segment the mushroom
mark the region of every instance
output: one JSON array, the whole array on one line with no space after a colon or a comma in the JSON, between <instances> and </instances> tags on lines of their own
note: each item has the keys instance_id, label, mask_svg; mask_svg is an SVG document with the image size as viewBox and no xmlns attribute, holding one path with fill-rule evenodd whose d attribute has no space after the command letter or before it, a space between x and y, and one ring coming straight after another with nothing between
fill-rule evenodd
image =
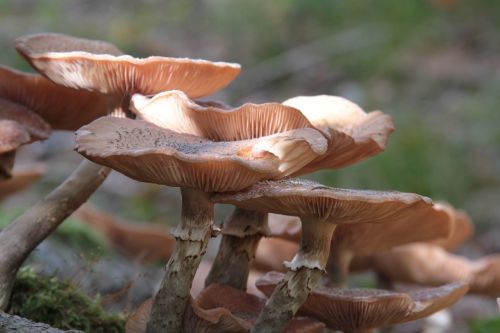
<instances>
[{"instance_id":1,"label":"mushroom","mask_svg":"<svg viewBox=\"0 0 500 333\"><path fill-rule=\"evenodd\" d=\"M216 333L223 332L243 333L248 332L258 315L266 300L226 285L213 284L200 293L196 299L191 299L185 315L182 332ZM149 320L149 316L153 301L149 298L128 319L126 325L126 333L142 333L146 332L146 324ZM284 333L312 333L321 331L326 325L314 319L303 317L297 317L285 328Z\"/></svg>"},{"instance_id":2,"label":"mushroom","mask_svg":"<svg viewBox=\"0 0 500 333\"><path fill-rule=\"evenodd\" d=\"M348 165L379 152L385 147L385 143L393 128L392 122L389 116L377 111L367 114L357 105L343 98L331 96L318 96L314 97L297 97L284 102L280 107L288 106L293 112L286 118L286 122L297 119L297 112L310 125L321 131L328 140L328 148L327 152L296 171L293 176L310 172L323 168L335 168ZM213 268L207 280L207 286L211 283L225 283L237 288L243 288L246 284L246 275L255 256L255 250L261 238L268 235L266 215L244 210L240 208L236 208L235 212L224 222L223 235L218 253L215 259ZM183 102L170 103L172 109L196 109L199 115L202 108ZM244 132L247 124L240 125L236 121L237 133ZM206 120L208 124L209 113L214 111L204 107ZM222 121L211 120L211 122L221 123L220 127L224 129ZM157 119L158 112L149 116ZM193 118L195 112L191 111L188 116ZM169 121L176 117L167 117ZM258 130L262 126L255 126Z\"/></svg>"},{"instance_id":3,"label":"mushroom","mask_svg":"<svg viewBox=\"0 0 500 333\"><path fill-rule=\"evenodd\" d=\"M123 223L113 216L87 203L82 206L75 212L74 216L96 231L103 235L112 246L133 259L138 259L143 262L148 262L160 260L168 260L175 246L175 238L171 235L160 225L153 223Z\"/></svg>"},{"instance_id":4,"label":"mushroom","mask_svg":"<svg viewBox=\"0 0 500 333\"><path fill-rule=\"evenodd\" d=\"M492 255L473 261L465 257L449 253L439 246L425 243L416 243L397 247L387 252L372 256L365 262L379 274L391 282L401 282L429 286L433 286L460 281L469 283L471 293L495 297L500 293L500 256Z\"/></svg>"},{"instance_id":5,"label":"mushroom","mask_svg":"<svg viewBox=\"0 0 500 333\"><path fill-rule=\"evenodd\" d=\"M464 282L456 282L435 288L423 289L400 293L376 289L358 289L332 288L321 286L313 289L306 301L301 307L298 314L315 318L325 323L328 328L349 333L364 333L373 332L377 328L408 322L426 317L455 303L468 291L468 285ZM256 285L264 294L269 295L276 289L283 277L283 273L269 272L258 280Z\"/></svg>"},{"instance_id":6,"label":"mushroom","mask_svg":"<svg viewBox=\"0 0 500 333\"><path fill-rule=\"evenodd\" d=\"M15 193L23 190L38 180L45 172L45 167L41 165L36 165L34 166L29 166L22 168L17 167L14 171L13 177L7 180L0 181L0 201L4 200L7 197Z\"/></svg>"},{"instance_id":7,"label":"mushroom","mask_svg":"<svg viewBox=\"0 0 500 333\"><path fill-rule=\"evenodd\" d=\"M41 140L47 139L51 131L50 126L39 116L23 106L9 101L0 97L0 180L10 178L12 169L14 165L16 150L22 145Z\"/></svg>"},{"instance_id":8,"label":"mushroom","mask_svg":"<svg viewBox=\"0 0 500 333\"><path fill-rule=\"evenodd\" d=\"M176 248L167 265L166 274L153 306L149 331L164 329L171 331L178 331L181 324L194 274L206 249L207 242L212 232L213 204L210 198L210 192L237 191L263 179L280 177L296 170L326 150L326 141L318 131L308 128L298 129L250 140L215 142L189 134L182 134L139 120L107 117L99 119L77 131L77 151L94 162L108 166L138 181L151 182L171 186L181 187L182 201L182 216L181 223L173 233L177 241Z\"/></svg>"},{"instance_id":9,"label":"mushroom","mask_svg":"<svg viewBox=\"0 0 500 333\"><path fill-rule=\"evenodd\" d=\"M245 209L299 216L302 224L302 235L299 252L290 263L286 263L288 271L285 277L267 303L252 332L279 332L306 299L309 291L316 285L325 268L334 231L337 224L369 223L389 223L416 215L424 215L434 208L431 199L408 193L365 191L338 189L327 187L312 181L287 179L289 180L267 181L261 182L237 193L218 194L213 197L214 202L232 204Z\"/></svg>"}]
</instances>

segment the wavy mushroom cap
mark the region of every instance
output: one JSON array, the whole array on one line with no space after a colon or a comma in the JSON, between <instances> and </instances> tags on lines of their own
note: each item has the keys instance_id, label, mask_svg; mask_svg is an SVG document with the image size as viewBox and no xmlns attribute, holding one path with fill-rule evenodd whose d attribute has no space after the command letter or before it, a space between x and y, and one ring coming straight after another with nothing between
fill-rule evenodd
<instances>
[{"instance_id":1,"label":"wavy mushroom cap","mask_svg":"<svg viewBox=\"0 0 500 333\"><path fill-rule=\"evenodd\" d=\"M248 103L236 108L229 109L212 104L200 104L190 99L184 92L176 90L159 93L151 98L137 94L132 97L131 104L131 109L137 114L139 119L143 119L159 126L179 133L195 135L215 141L231 141L252 139L300 128L314 128L299 110L277 103L254 104Z\"/></svg>"},{"instance_id":2,"label":"wavy mushroom cap","mask_svg":"<svg viewBox=\"0 0 500 333\"><path fill-rule=\"evenodd\" d=\"M395 221L413 216L421 216L433 209L433 202L428 198L410 193L355 190L331 188L312 181L299 179L283 179L274 181L263 181L236 193L225 193L217 194L212 198L215 202L235 205L244 209L303 217L311 217L339 224L348 223L369 223Z\"/></svg>"},{"instance_id":3,"label":"wavy mushroom cap","mask_svg":"<svg viewBox=\"0 0 500 333\"><path fill-rule=\"evenodd\" d=\"M326 141L320 133L313 129L300 129L251 140L224 142L216 142L190 135L177 133L143 121L119 118L103 117L77 131L76 150L87 158L99 164L108 166L138 181L200 189L207 192L234 191L244 188L260 180L285 176L300 168L326 149Z\"/></svg>"},{"instance_id":4,"label":"wavy mushroom cap","mask_svg":"<svg viewBox=\"0 0 500 333\"><path fill-rule=\"evenodd\" d=\"M108 43L73 37L60 34L49 33L24 36L16 39L16 49L34 68L54 82L68 87L93 91L111 95L130 95L134 93L151 94L166 90L178 89L183 91L189 96L193 98L209 95L221 89L230 83L240 73L240 65L231 63L196 60L186 58L150 57L141 59L121 54L120 50Z\"/></svg>"},{"instance_id":5,"label":"wavy mushroom cap","mask_svg":"<svg viewBox=\"0 0 500 333\"><path fill-rule=\"evenodd\" d=\"M500 293L500 255L489 255L472 263L472 275L468 281L470 285L470 292L472 293L485 295L497 298Z\"/></svg>"},{"instance_id":6,"label":"wavy mushroom cap","mask_svg":"<svg viewBox=\"0 0 500 333\"><path fill-rule=\"evenodd\" d=\"M286 100L283 104L300 110L309 121L329 138L329 148L327 153L319 157L297 173L296 176L327 168L341 168L377 154L384 150L389 136L395 130L390 116L378 111L366 113L356 104L346 99L336 96L320 95L318 96L299 96Z\"/></svg>"},{"instance_id":7,"label":"wavy mushroom cap","mask_svg":"<svg viewBox=\"0 0 500 333\"><path fill-rule=\"evenodd\" d=\"M313 290L306 301L299 310L299 314L315 318L325 323L328 328L350 332L355 332L365 329L377 328L392 325L422 318L449 306L462 297L468 290L467 284L463 282L458 282L436 288L425 289L407 293L403 293L374 289L355 289L318 287ZM270 295L276 286L280 282L284 275L276 272L269 272L256 282L256 286L266 295Z\"/></svg>"},{"instance_id":8,"label":"wavy mushroom cap","mask_svg":"<svg viewBox=\"0 0 500 333\"><path fill-rule=\"evenodd\" d=\"M51 132L51 127L38 115L22 105L10 101L2 98L0 98L0 120L8 120L16 122L23 127L30 137L30 142L47 139Z\"/></svg>"},{"instance_id":9,"label":"wavy mushroom cap","mask_svg":"<svg viewBox=\"0 0 500 333\"><path fill-rule=\"evenodd\" d=\"M107 102L105 96L87 91L68 88L54 83L41 75L25 73L0 65L0 98L20 105L37 114L54 129L63 130L75 130L84 125L98 118L107 114Z\"/></svg>"},{"instance_id":10,"label":"wavy mushroom cap","mask_svg":"<svg viewBox=\"0 0 500 333\"><path fill-rule=\"evenodd\" d=\"M244 333L248 332L264 305L265 300L237 289L228 286L213 284L202 291L196 299L191 299L190 303L186 311L184 321L183 328L183 332L212 333L226 332L237 333ZM152 299L148 299L128 318L126 325L126 333L145 333L152 305ZM284 332L287 333L313 333L318 332L324 328L324 324L313 319L301 317L297 317L293 319Z\"/></svg>"},{"instance_id":11,"label":"wavy mushroom cap","mask_svg":"<svg viewBox=\"0 0 500 333\"><path fill-rule=\"evenodd\" d=\"M13 173L12 178L5 180L0 181L0 201L13 194L21 191L25 189L37 181L45 172L45 167L40 165L38 166L31 166L28 168L16 168Z\"/></svg>"},{"instance_id":12,"label":"wavy mushroom cap","mask_svg":"<svg viewBox=\"0 0 500 333\"><path fill-rule=\"evenodd\" d=\"M0 120L0 154L8 153L14 151L22 145L31 142L31 137L29 133L22 125L17 122L10 120Z\"/></svg>"}]
</instances>

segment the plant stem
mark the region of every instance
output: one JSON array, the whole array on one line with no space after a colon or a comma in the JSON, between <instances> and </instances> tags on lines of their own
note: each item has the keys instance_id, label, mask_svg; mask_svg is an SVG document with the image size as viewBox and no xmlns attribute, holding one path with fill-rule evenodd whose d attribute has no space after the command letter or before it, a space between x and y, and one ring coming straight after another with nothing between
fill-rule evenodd
<instances>
[{"instance_id":1,"label":"plant stem","mask_svg":"<svg viewBox=\"0 0 500 333\"><path fill-rule=\"evenodd\" d=\"M225 221L222 238L217 255L215 259L209 274L205 282L205 286L216 283L221 284L225 284L241 290L246 290L248 276L253 262L258 244L261 238L269 234L267 222L267 213L246 210L236 207L231 216Z\"/></svg>"},{"instance_id":2,"label":"plant stem","mask_svg":"<svg viewBox=\"0 0 500 333\"><path fill-rule=\"evenodd\" d=\"M190 290L194 276L205 252L212 231L213 215L214 208L208 194L196 189L182 188L182 214L181 223L173 233L176 238L176 247L166 267L166 272L160 288L155 298L152 308L151 319L147 326L147 333L172 332L181 332L184 313L190 297Z\"/></svg>"},{"instance_id":3,"label":"plant stem","mask_svg":"<svg viewBox=\"0 0 500 333\"><path fill-rule=\"evenodd\" d=\"M310 292L316 285L324 272L325 267L328 257L332 238L335 228L335 224L313 218L302 218L302 237L299 251L291 263L286 263L288 271L282 281L277 285L258 318L255 325L250 332L255 333L279 333L283 332L287 325L303 303L305 302Z\"/></svg>"},{"instance_id":4,"label":"plant stem","mask_svg":"<svg viewBox=\"0 0 500 333\"><path fill-rule=\"evenodd\" d=\"M59 186L16 219L0 233L0 310L5 310L8 304L17 271L30 253L70 215L83 204L102 183L109 173L110 169L93 163L87 160L83 160L75 171Z\"/></svg>"}]
</instances>

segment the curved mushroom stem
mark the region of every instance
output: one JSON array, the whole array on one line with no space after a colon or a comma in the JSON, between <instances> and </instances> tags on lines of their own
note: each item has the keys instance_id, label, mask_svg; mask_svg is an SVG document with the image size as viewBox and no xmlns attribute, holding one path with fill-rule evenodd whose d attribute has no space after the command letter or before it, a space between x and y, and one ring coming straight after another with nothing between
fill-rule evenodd
<instances>
[{"instance_id":1,"label":"curved mushroom stem","mask_svg":"<svg viewBox=\"0 0 500 333\"><path fill-rule=\"evenodd\" d=\"M351 262L354 255L351 251L344 249L340 247L336 247L336 244L332 244L331 255L328 259L326 270L327 270L328 276L325 280L324 285L330 287L346 287L348 280L349 267Z\"/></svg>"},{"instance_id":2,"label":"curved mushroom stem","mask_svg":"<svg viewBox=\"0 0 500 333\"><path fill-rule=\"evenodd\" d=\"M288 268L288 271L282 281L277 285L260 314L251 332L256 333L278 333L283 332L287 325L303 303L305 302L310 292L316 285L324 272L329 253L332 237L336 226L332 223L314 218L302 218L302 237L299 251L291 263L285 263Z\"/></svg>"},{"instance_id":3,"label":"curved mushroom stem","mask_svg":"<svg viewBox=\"0 0 500 333\"><path fill-rule=\"evenodd\" d=\"M0 180L4 179L8 179L11 178L12 174L11 174L14 164L16 151L14 149L13 151L5 153L0 154Z\"/></svg>"},{"instance_id":4,"label":"curved mushroom stem","mask_svg":"<svg viewBox=\"0 0 500 333\"><path fill-rule=\"evenodd\" d=\"M215 259L209 274L205 282L205 286L215 283L229 285L237 289L246 290L247 281L252 262L253 262L258 244L261 238L269 234L267 213L263 213L239 208L235 208L231 216L225 221L222 238L217 255Z\"/></svg>"},{"instance_id":5,"label":"curved mushroom stem","mask_svg":"<svg viewBox=\"0 0 500 333\"><path fill-rule=\"evenodd\" d=\"M16 219L0 233L0 310L5 310L8 305L16 274L19 268L35 247L54 231L65 219L81 206L102 183L109 173L110 169L93 163L87 160L83 160L78 167L67 179L44 198L38 202Z\"/></svg>"},{"instance_id":6,"label":"curved mushroom stem","mask_svg":"<svg viewBox=\"0 0 500 333\"><path fill-rule=\"evenodd\" d=\"M195 189L182 188L182 215L181 222L173 233L176 238L176 247L166 267L166 273L152 306L151 319L147 326L147 333L168 332L181 332L184 313L190 297L190 290L194 276L205 252L212 230L214 207L208 193Z\"/></svg>"}]
</instances>

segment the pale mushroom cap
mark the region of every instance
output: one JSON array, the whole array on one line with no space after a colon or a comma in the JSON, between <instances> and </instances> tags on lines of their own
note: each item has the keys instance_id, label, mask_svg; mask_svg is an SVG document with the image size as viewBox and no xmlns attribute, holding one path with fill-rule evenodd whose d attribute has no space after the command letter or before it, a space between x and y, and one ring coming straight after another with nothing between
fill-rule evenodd
<instances>
[{"instance_id":1,"label":"pale mushroom cap","mask_svg":"<svg viewBox=\"0 0 500 333\"><path fill-rule=\"evenodd\" d=\"M77 90L58 85L47 79L37 74L31 74L25 73L0 65L0 99L4 99L23 106L29 110L37 114L54 129L65 130L75 130L97 118L107 114L107 102L105 96L83 90Z\"/></svg>"},{"instance_id":2,"label":"pale mushroom cap","mask_svg":"<svg viewBox=\"0 0 500 333\"><path fill-rule=\"evenodd\" d=\"M448 306L455 302L467 292L468 288L466 283L459 282L435 288L425 289L407 293L399 293L390 291L374 289L355 289L318 287L313 290L306 301L299 310L299 314L310 316L322 321L330 328L344 331L355 332L362 329L377 328L414 320L427 316ZM271 294L273 290L283 277L282 273L270 272L257 281L257 287L267 295Z\"/></svg>"},{"instance_id":3,"label":"pale mushroom cap","mask_svg":"<svg viewBox=\"0 0 500 333\"><path fill-rule=\"evenodd\" d=\"M28 168L16 168L13 173L12 178L5 180L0 180L0 201L6 197L23 190L31 185L37 181L45 172L45 167L39 165L37 166L31 166Z\"/></svg>"},{"instance_id":4,"label":"pale mushroom cap","mask_svg":"<svg viewBox=\"0 0 500 333\"><path fill-rule=\"evenodd\" d=\"M159 126L179 133L197 135L215 141L232 141L257 138L300 128L314 128L298 109L276 103L254 104L248 103L234 109L226 109L213 105L207 106L198 104L192 100L182 91L175 90L160 93L151 98L137 94L132 97L131 104L131 109L137 114L139 119L143 119Z\"/></svg>"},{"instance_id":5,"label":"pale mushroom cap","mask_svg":"<svg viewBox=\"0 0 500 333\"><path fill-rule=\"evenodd\" d=\"M287 215L268 213L268 223L271 234L274 237L285 240L298 243L301 238L301 222L299 217L293 216L287 216Z\"/></svg>"},{"instance_id":6,"label":"pale mushroom cap","mask_svg":"<svg viewBox=\"0 0 500 333\"><path fill-rule=\"evenodd\" d=\"M450 233L452 229L452 223L451 216L438 205L433 205L419 211L415 211L415 214L407 214L398 219L393 220L389 223L380 224L374 223L365 223L353 225L339 225L334 234L332 241L332 246L337 250L347 250L356 255L369 255L388 250L396 246L410 243L427 241L447 237Z\"/></svg>"},{"instance_id":7,"label":"pale mushroom cap","mask_svg":"<svg viewBox=\"0 0 500 333\"><path fill-rule=\"evenodd\" d=\"M295 174L297 176L327 168L341 168L377 154L384 150L389 136L394 130L391 117L379 111L366 113L356 104L346 99L336 96L320 95L318 96L299 96L286 100L283 104L299 109L311 123L329 137L329 149L327 153L317 158L306 167Z\"/></svg>"},{"instance_id":8,"label":"pale mushroom cap","mask_svg":"<svg viewBox=\"0 0 500 333\"><path fill-rule=\"evenodd\" d=\"M236 193L218 194L213 197L214 202L232 204L245 209L303 217L311 217L339 224L346 223L360 223L389 221L395 221L411 215L417 215L432 208L433 204L429 198L409 193L354 190L331 188L312 181L296 179L286 179L274 181L263 181Z\"/></svg>"},{"instance_id":9,"label":"pale mushroom cap","mask_svg":"<svg viewBox=\"0 0 500 333\"><path fill-rule=\"evenodd\" d=\"M310 146L326 146L324 139L315 129L301 129L252 140L228 142L214 142L195 136L177 133L146 122L121 118L103 117L77 131L77 151L94 162L108 166L136 180L167 185L202 189L207 192L218 191L233 191L242 189L260 180L285 176L302 166L317 155Z\"/></svg>"},{"instance_id":10,"label":"pale mushroom cap","mask_svg":"<svg viewBox=\"0 0 500 333\"><path fill-rule=\"evenodd\" d=\"M39 34L20 37L16 41L16 49L29 61L31 65L54 82L72 88L85 89L111 95L130 95L134 93L151 94L166 90L178 89L183 91L189 96L193 98L209 95L229 84L240 73L240 65L231 63L196 60L185 58L151 57L140 59L125 55L120 55L120 51L110 44L98 41L87 40L59 34Z\"/></svg>"},{"instance_id":11,"label":"pale mushroom cap","mask_svg":"<svg viewBox=\"0 0 500 333\"><path fill-rule=\"evenodd\" d=\"M10 120L0 120L0 154L11 152L16 150L20 146L27 143L31 142L31 137L28 131L21 125L17 122Z\"/></svg>"}]
</instances>

